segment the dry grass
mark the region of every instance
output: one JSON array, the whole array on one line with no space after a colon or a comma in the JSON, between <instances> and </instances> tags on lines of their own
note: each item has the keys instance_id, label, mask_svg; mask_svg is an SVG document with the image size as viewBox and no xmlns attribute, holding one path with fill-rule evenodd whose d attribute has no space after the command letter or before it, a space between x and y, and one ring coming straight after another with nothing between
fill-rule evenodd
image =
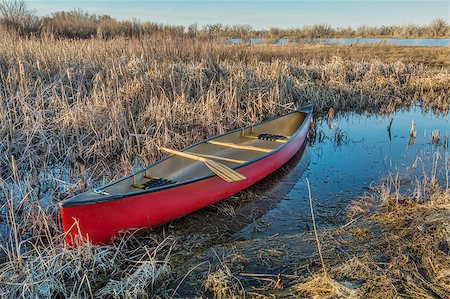
<instances>
[{"instance_id":1,"label":"dry grass","mask_svg":"<svg viewBox=\"0 0 450 299\"><path fill-rule=\"evenodd\" d=\"M312 102L319 113L324 113L332 106L337 113L344 111L389 112L416 102L439 111L448 112L450 76L447 69L431 70L423 65L401 62L386 62L380 59L358 60L324 55L315 60L311 54L301 56L305 48L286 47L270 48L223 45L190 39L151 37L138 40L115 39L109 40L87 40L23 39L3 31L0 43L0 123L0 189L0 297L89 297L93 296L132 297L150 296L164 283L162 278L170 271L168 261L174 241L152 235L120 241L108 246L96 247L86 244L75 251L67 249L63 241L57 206L58 201L91 187L100 181L114 179L160 157L157 146L180 148L194 141L288 111L296 106ZM221 206L224 213L234 216L231 207Z\"/></svg>"},{"instance_id":2,"label":"dry grass","mask_svg":"<svg viewBox=\"0 0 450 299\"><path fill-rule=\"evenodd\" d=\"M346 60L355 60L360 61L371 60L375 57L386 63L394 63L398 61L405 63L409 63L422 64L437 69L444 68L448 69L450 65L449 57L450 51L449 47L433 47L401 46L380 44L370 45L359 44L350 46L342 45L304 45L302 54L304 58L314 59L321 58L330 59L336 55Z\"/></svg>"},{"instance_id":3,"label":"dry grass","mask_svg":"<svg viewBox=\"0 0 450 299\"><path fill-rule=\"evenodd\" d=\"M113 298L141 298L150 297L151 291L163 285L164 279L170 272L169 260L174 239L170 237L164 239L155 235L149 235L138 240L132 236L107 246L93 246L89 244L83 244L79 248L71 249L65 244L61 225L59 218L57 205L40 202L40 197L48 193L41 194L38 187L33 186L27 178L20 180L17 170L13 162L12 177L18 180L8 183L4 180L0 181L1 216L0 221L0 298L87 298L107 296ZM51 190L57 187L54 182L43 180L42 184Z\"/></svg>"},{"instance_id":4,"label":"dry grass","mask_svg":"<svg viewBox=\"0 0 450 299\"><path fill-rule=\"evenodd\" d=\"M313 61L301 59L302 48L277 48L280 59L269 50L265 53L258 47L248 49L243 46L226 46L185 39L160 40L156 38L133 40L118 39L109 41L95 40L81 41L44 39L40 40L22 39L7 34L0 42L0 100L0 121L5 124L0 130L0 150L5 154L0 157L2 173L11 163L11 156L16 157L19 170L25 166L39 169L51 163L65 164L78 169L81 165L96 164L113 159L128 164L112 172L122 176L130 162L145 164L159 157L157 145L179 148L194 141L272 116L308 102L314 103L316 110L320 112L332 107L337 111L381 111L389 112L417 101L445 112L448 108L450 76L447 70L432 72L422 66L400 62L386 63L379 60L346 60L336 56L329 59ZM107 171L109 166L100 164L96 170L100 172Z\"/></svg>"},{"instance_id":5,"label":"dry grass","mask_svg":"<svg viewBox=\"0 0 450 299\"><path fill-rule=\"evenodd\" d=\"M415 192L410 196L401 196L394 187L395 181L381 188L378 207L374 210L373 205L366 205L363 209L359 203L357 209L352 209L352 217L359 213L356 223L348 226L344 229L330 232L323 242L328 242L329 251L328 260L330 278L320 274L314 275L300 282L293 287L293 293L300 297L345 298L449 298L450 290L450 261L449 257L450 223L450 189L441 189L434 179L427 179L417 184Z\"/></svg>"},{"instance_id":6,"label":"dry grass","mask_svg":"<svg viewBox=\"0 0 450 299\"><path fill-rule=\"evenodd\" d=\"M203 283L207 298L211 295L216 299L235 298L245 298L245 290L237 274L232 271L231 268L235 268L235 266L247 262L246 258L237 253L228 254L225 256L219 257L213 249L214 254L218 262L211 270L211 264Z\"/></svg>"},{"instance_id":7,"label":"dry grass","mask_svg":"<svg viewBox=\"0 0 450 299\"><path fill-rule=\"evenodd\" d=\"M223 264L223 266L215 271L209 273L204 283L205 289L213 294L214 298L218 299L231 298L241 298L245 295L244 289L237 278L233 274L227 266Z\"/></svg>"},{"instance_id":8,"label":"dry grass","mask_svg":"<svg viewBox=\"0 0 450 299\"><path fill-rule=\"evenodd\" d=\"M150 296L149 290L156 288L170 271L169 260L173 239L169 238L164 240L158 239L137 242L133 238L119 242L109 246L94 246L87 244L74 250L67 247L64 243L60 225L55 222L54 212L45 210L36 204L30 204L28 195L34 192L30 189L27 194L21 199L14 196L9 197L6 206L1 207L9 212L3 222L0 250L0 298L52 298L57 297L70 298L107 297L118 298L144 298Z\"/></svg>"}]
</instances>

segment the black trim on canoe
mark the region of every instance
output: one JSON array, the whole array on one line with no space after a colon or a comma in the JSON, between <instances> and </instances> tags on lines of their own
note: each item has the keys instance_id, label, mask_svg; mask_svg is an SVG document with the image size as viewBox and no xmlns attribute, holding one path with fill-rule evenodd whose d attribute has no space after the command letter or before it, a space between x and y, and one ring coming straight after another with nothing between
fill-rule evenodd
<instances>
[{"instance_id":1,"label":"black trim on canoe","mask_svg":"<svg viewBox=\"0 0 450 299\"><path fill-rule=\"evenodd\" d=\"M187 184L193 183L202 180L207 179L216 175L212 173L208 175L193 179L159 187L130 193L109 195L99 195L102 197L97 197L90 199L85 199L81 198L84 192L69 199L59 202L60 207L66 208L74 206L79 206L106 202L131 197L177 187ZM220 135L217 135L192 144L179 151L184 151L201 143L239 131L267 122L298 112L303 112L307 114L303 122L291 136L288 142L282 144L271 151L256 158L230 168L235 170L248 165L271 155L280 150L296 137L312 116L313 109L313 105L310 104L303 107L285 114L262 121L258 123L233 130ZM96 189L101 190L133 176L138 173L150 168L171 157L169 156L157 161L137 171Z\"/></svg>"}]
</instances>

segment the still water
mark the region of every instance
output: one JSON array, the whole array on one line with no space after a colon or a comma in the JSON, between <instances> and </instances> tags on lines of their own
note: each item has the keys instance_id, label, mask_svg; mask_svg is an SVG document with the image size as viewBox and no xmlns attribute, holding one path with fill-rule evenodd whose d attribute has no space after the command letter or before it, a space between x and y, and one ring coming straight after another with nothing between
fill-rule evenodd
<instances>
[{"instance_id":1,"label":"still water","mask_svg":"<svg viewBox=\"0 0 450 299\"><path fill-rule=\"evenodd\" d=\"M264 273L276 278L277 273L300 275L307 274L308 269L303 266L309 264L311 260L318 261L317 248L311 238L312 234L311 216L306 178L310 184L316 223L319 230L344 225L348 220L344 211L354 201L360 201L363 194L374 194L368 187L380 185L385 176L399 174L404 193L410 192L416 178L421 179L424 175L431 176L433 162L439 166L436 176L441 184L445 185L444 158L449 159L448 141L445 136L450 133L450 120L448 115L436 115L431 112L423 112L418 106L407 110L401 110L389 116L350 114L339 116L331 121L319 120L316 125L316 137L288 163L289 174L283 176L271 175L270 184L276 184L267 193L252 201L253 210L257 210L268 197L277 203L272 208L266 209L263 215L233 234L230 240L207 248L201 253L189 260L179 277L188 277L177 292L180 297L189 297L202 296L205 289L197 282L206 280L205 273L228 265L236 273ZM258 287L266 282L251 277L237 276L246 288ZM413 119L415 123L416 138L410 142L410 123ZM438 142L432 143L432 131L438 131L441 138ZM390 133L387 127L391 124ZM189 274L187 269L193 269Z\"/></svg>"},{"instance_id":2,"label":"still water","mask_svg":"<svg viewBox=\"0 0 450 299\"><path fill-rule=\"evenodd\" d=\"M346 45L359 44L371 44L386 43L394 45L409 46L450 46L450 39L445 39L425 38L421 39L393 38L325 38L321 39L310 39L309 42L313 43L334 44L342 44ZM308 42L306 39L305 42Z\"/></svg>"},{"instance_id":3,"label":"still water","mask_svg":"<svg viewBox=\"0 0 450 299\"><path fill-rule=\"evenodd\" d=\"M430 112L423 113L417 106L408 111L400 111L391 116L371 116L352 114L340 117L330 121L320 121L317 126L317 136L315 142L307 148L301 160L286 179L278 184L293 186L275 208L266 213L262 218L249 225L238 233L241 238L250 239L277 234L287 235L310 229L311 218L309 210L309 200L306 179L309 180L319 225L323 227L333 226L340 221L340 215L344 216L344 210L351 202L368 191L368 186L379 186L382 179L390 174L399 174L406 185L425 175L431 175L433 161L443 166L443 162L449 151L446 135L450 134L450 125L449 116L437 116ZM410 142L410 121L415 121L416 138ZM445 169L441 166L435 175L445 182ZM432 143L432 131L438 131L441 139L436 143ZM390 133L387 128L391 122Z\"/></svg>"},{"instance_id":4,"label":"still water","mask_svg":"<svg viewBox=\"0 0 450 299\"><path fill-rule=\"evenodd\" d=\"M446 38L314 38L302 39L298 41L292 41L287 38L274 39L264 38L253 38L247 39L233 38L229 38L227 42L234 44L244 43L257 44L269 43L274 44L300 44L304 43L333 44L341 44L345 45L360 44L371 44L386 43L394 45L409 46L450 46L450 39Z\"/></svg>"}]
</instances>

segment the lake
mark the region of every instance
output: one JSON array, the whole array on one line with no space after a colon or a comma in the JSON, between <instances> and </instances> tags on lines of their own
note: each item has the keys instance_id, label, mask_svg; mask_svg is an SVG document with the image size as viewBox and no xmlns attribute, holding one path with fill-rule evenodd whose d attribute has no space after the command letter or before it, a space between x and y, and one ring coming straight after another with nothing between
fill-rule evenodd
<instances>
[{"instance_id":1,"label":"lake","mask_svg":"<svg viewBox=\"0 0 450 299\"><path fill-rule=\"evenodd\" d=\"M330 121L322 121L318 123L316 140L305 152L302 159L292 171L292 178L283 180L280 184L287 184L291 189L275 209L271 210L262 217L239 232L239 236L252 239L276 234L287 235L310 229L311 220L309 210L309 199L306 182L307 177L310 183L312 194L318 208L317 215L321 220L320 226L332 226L339 221L336 214L342 213L351 202L368 191L368 186L379 186L382 179L391 174L399 173L403 178L405 189L409 186L406 182L415 182L415 178L431 174L433 160L443 161L445 152L449 153L449 149L443 146L446 134L450 134L450 125L449 116L437 116L430 112L422 113L419 107L400 111L391 116L371 116L356 114L349 114ZM409 141L410 121L414 119L417 136L413 142ZM442 139L436 144L432 143L432 133L437 129ZM441 181L446 179L441 169L437 174ZM390 135L387 129L392 119Z\"/></svg>"},{"instance_id":2,"label":"lake","mask_svg":"<svg viewBox=\"0 0 450 299\"><path fill-rule=\"evenodd\" d=\"M233 44L245 43L256 44L270 43L275 44L315 43L322 44L341 44L345 45L360 44L371 44L386 43L394 45L409 46L443 46L447 47L450 46L450 39L448 38L400 38L313 38L303 39L299 41L291 41L287 38L274 39L264 38L252 38L248 39L230 38L226 40Z\"/></svg>"}]
</instances>

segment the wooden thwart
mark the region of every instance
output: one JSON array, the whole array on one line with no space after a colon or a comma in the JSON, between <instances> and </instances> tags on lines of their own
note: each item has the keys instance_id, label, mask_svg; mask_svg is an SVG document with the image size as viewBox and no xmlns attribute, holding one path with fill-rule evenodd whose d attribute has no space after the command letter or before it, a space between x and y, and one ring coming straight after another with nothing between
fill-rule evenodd
<instances>
[{"instance_id":1,"label":"wooden thwart","mask_svg":"<svg viewBox=\"0 0 450 299\"><path fill-rule=\"evenodd\" d=\"M207 142L207 143L217 145L222 146L239 149L255 151L263 152L268 153L272 151L272 149L269 149L252 146L240 145L233 143L224 142L220 142L212 140L208 141Z\"/></svg>"},{"instance_id":2,"label":"wooden thwart","mask_svg":"<svg viewBox=\"0 0 450 299\"><path fill-rule=\"evenodd\" d=\"M189 154L198 156L210 159L219 160L227 162L229 162L238 164L242 164L248 162L244 160L240 160L223 157L216 156L212 155L196 153L188 152L185 151L184 153L188 153Z\"/></svg>"},{"instance_id":3,"label":"wooden thwart","mask_svg":"<svg viewBox=\"0 0 450 299\"><path fill-rule=\"evenodd\" d=\"M222 164L203 157L201 157L196 155L178 151L162 147L159 147L159 149L166 152L171 154L180 156L185 158L194 160L204 162L207 167L213 172L221 178L227 182L235 182L247 179L245 176Z\"/></svg>"}]
</instances>

